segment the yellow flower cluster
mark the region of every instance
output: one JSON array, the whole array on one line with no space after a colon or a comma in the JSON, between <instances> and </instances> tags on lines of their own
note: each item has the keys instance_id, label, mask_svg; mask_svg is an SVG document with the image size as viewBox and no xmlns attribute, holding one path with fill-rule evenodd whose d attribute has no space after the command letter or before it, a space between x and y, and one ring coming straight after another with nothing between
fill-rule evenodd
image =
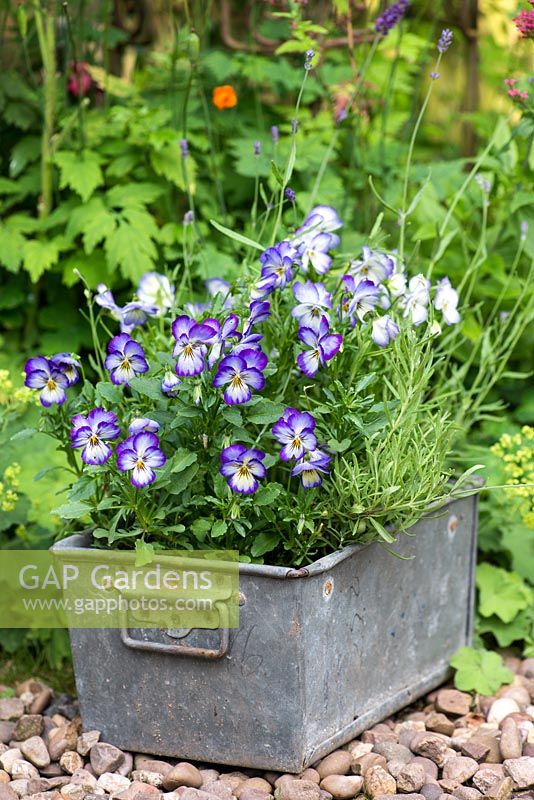
<instances>
[{"instance_id":1,"label":"yellow flower cluster","mask_svg":"<svg viewBox=\"0 0 534 800\"><path fill-rule=\"evenodd\" d=\"M520 433L512 434L503 434L498 442L491 448L491 452L502 460L505 473L507 477L506 484L514 487L513 492L522 499L521 510L523 521L528 527L534 528L534 427L528 426L523 426Z\"/></svg>"},{"instance_id":2,"label":"yellow flower cluster","mask_svg":"<svg viewBox=\"0 0 534 800\"><path fill-rule=\"evenodd\" d=\"M10 512L14 510L18 497L16 490L19 486L19 477L21 469L20 465L15 462L5 468L3 475L3 479L0 483L0 509L5 512Z\"/></svg>"},{"instance_id":3,"label":"yellow flower cluster","mask_svg":"<svg viewBox=\"0 0 534 800\"><path fill-rule=\"evenodd\" d=\"M0 406L7 406L11 409L17 407L21 410L27 405L32 402L38 401L38 396L33 393L29 388L25 387L15 388L10 376L9 370L0 369Z\"/></svg>"}]
</instances>

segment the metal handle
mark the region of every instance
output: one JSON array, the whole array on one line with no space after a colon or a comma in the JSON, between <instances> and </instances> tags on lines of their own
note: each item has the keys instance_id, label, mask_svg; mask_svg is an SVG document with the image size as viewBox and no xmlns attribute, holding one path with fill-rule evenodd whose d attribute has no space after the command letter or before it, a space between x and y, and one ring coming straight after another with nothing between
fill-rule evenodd
<instances>
[{"instance_id":1,"label":"metal handle","mask_svg":"<svg viewBox=\"0 0 534 800\"><path fill-rule=\"evenodd\" d=\"M215 606L218 610L219 614L220 626L217 630L220 632L220 644L218 649L196 647L185 644L181 645L137 640L130 635L129 628L124 625L121 629L121 638L124 645L133 649L155 652L164 654L206 658L211 660L220 659L227 653L229 645L229 633L228 622L229 616L228 609L225 603L216 601Z\"/></svg>"}]
</instances>

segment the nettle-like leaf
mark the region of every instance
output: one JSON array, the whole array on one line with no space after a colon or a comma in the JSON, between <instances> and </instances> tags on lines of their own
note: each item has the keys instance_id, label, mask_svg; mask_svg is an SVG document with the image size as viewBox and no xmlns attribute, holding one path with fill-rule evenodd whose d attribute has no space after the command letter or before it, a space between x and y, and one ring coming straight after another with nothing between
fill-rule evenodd
<instances>
[{"instance_id":1,"label":"nettle-like leaf","mask_svg":"<svg viewBox=\"0 0 534 800\"><path fill-rule=\"evenodd\" d=\"M500 647L507 647L515 642L534 641L534 607L531 606L519 612L515 618L509 623L505 623L494 615L486 619L480 619L477 625L477 630L480 634L491 633L495 638Z\"/></svg>"},{"instance_id":2,"label":"nettle-like leaf","mask_svg":"<svg viewBox=\"0 0 534 800\"><path fill-rule=\"evenodd\" d=\"M59 248L57 243L53 240L35 240L25 240L23 248L23 261L24 267L29 274L33 282L36 282L46 270L58 263L59 255Z\"/></svg>"},{"instance_id":3,"label":"nettle-like leaf","mask_svg":"<svg viewBox=\"0 0 534 800\"><path fill-rule=\"evenodd\" d=\"M17 272L20 267L24 253L25 239L23 235L18 231L9 226L9 224L0 223L0 263L12 272Z\"/></svg>"},{"instance_id":4,"label":"nettle-like leaf","mask_svg":"<svg viewBox=\"0 0 534 800\"><path fill-rule=\"evenodd\" d=\"M450 662L451 666L456 670L454 681L457 688L463 691L472 691L485 695L493 695L504 684L513 682L514 674L504 666L502 659L498 653L467 647L463 647L456 652Z\"/></svg>"},{"instance_id":5,"label":"nettle-like leaf","mask_svg":"<svg viewBox=\"0 0 534 800\"><path fill-rule=\"evenodd\" d=\"M504 622L511 622L519 612L529 606L534 600L534 593L526 584L517 573L507 571L487 563L482 563L477 567L476 582L479 593L479 612L483 617L488 617L494 614Z\"/></svg>"},{"instance_id":6,"label":"nettle-like leaf","mask_svg":"<svg viewBox=\"0 0 534 800\"><path fill-rule=\"evenodd\" d=\"M124 277L129 279L136 285L143 274L154 269L157 256L157 249L154 241L158 235L158 228L152 216L147 212L137 208L127 208L119 218L118 226L106 237L105 248L111 267L119 266Z\"/></svg>"},{"instance_id":7,"label":"nettle-like leaf","mask_svg":"<svg viewBox=\"0 0 534 800\"><path fill-rule=\"evenodd\" d=\"M55 154L54 161L60 169L60 188L70 187L79 195L84 202L88 200L98 186L102 185L104 179L100 165L101 159L98 153L84 149L80 154L72 151L60 151Z\"/></svg>"}]
</instances>

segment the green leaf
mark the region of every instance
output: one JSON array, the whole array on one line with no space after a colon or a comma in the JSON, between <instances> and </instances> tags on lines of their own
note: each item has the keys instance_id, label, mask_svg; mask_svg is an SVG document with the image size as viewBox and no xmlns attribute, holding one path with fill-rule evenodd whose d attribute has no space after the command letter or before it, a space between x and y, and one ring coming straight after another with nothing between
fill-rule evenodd
<instances>
[{"instance_id":1,"label":"green leaf","mask_svg":"<svg viewBox=\"0 0 534 800\"><path fill-rule=\"evenodd\" d=\"M510 553L512 569L525 579L534 582L534 529L525 525L520 523L514 524L511 520L507 520L501 529L501 535L502 547Z\"/></svg>"},{"instance_id":2,"label":"green leaf","mask_svg":"<svg viewBox=\"0 0 534 800\"><path fill-rule=\"evenodd\" d=\"M486 619L479 618L477 625L477 632L482 634L485 633L491 633L495 638L500 647L508 647L516 642L521 642L534 639L534 607L531 607L519 612L515 618L510 623L505 623L494 615Z\"/></svg>"},{"instance_id":3,"label":"green leaf","mask_svg":"<svg viewBox=\"0 0 534 800\"><path fill-rule=\"evenodd\" d=\"M92 511L92 506L85 502L76 500L64 504L52 510L52 513L65 519L75 519L84 516Z\"/></svg>"},{"instance_id":4,"label":"green leaf","mask_svg":"<svg viewBox=\"0 0 534 800\"><path fill-rule=\"evenodd\" d=\"M123 398L123 392L119 387L109 382L101 381L97 383L95 388L96 392L96 397L95 399L96 405L100 405L101 401L104 400L111 404L115 404L120 403Z\"/></svg>"},{"instance_id":5,"label":"green leaf","mask_svg":"<svg viewBox=\"0 0 534 800\"><path fill-rule=\"evenodd\" d=\"M118 207L137 206L143 207L157 199L165 190L164 186L152 183L129 183L121 185L115 185L107 194L107 200L110 206Z\"/></svg>"},{"instance_id":6,"label":"green leaf","mask_svg":"<svg viewBox=\"0 0 534 800\"><path fill-rule=\"evenodd\" d=\"M171 494L181 494L189 485L196 475L199 469L198 463L194 463L185 469L179 472L177 476L172 476L168 489Z\"/></svg>"},{"instance_id":7,"label":"green leaf","mask_svg":"<svg viewBox=\"0 0 534 800\"><path fill-rule=\"evenodd\" d=\"M11 228L6 224L0 223L0 261L10 272L16 272L19 268L23 258L25 242L24 236L18 231Z\"/></svg>"},{"instance_id":8,"label":"green leaf","mask_svg":"<svg viewBox=\"0 0 534 800\"><path fill-rule=\"evenodd\" d=\"M457 651L451 660L450 665L457 670L454 681L457 688L463 691L472 691L489 696L494 695L503 684L511 683L514 677L513 673L504 666L502 659L497 653L484 650L479 650L468 647L464 647Z\"/></svg>"},{"instance_id":9,"label":"green leaf","mask_svg":"<svg viewBox=\"0 0 534 800\"><path fill-rule=\"evenodd\" d=\"M279 483L272 483L258 489L254 496L254 506L263 506L272 504L279 495L283 488Z\"/></svg>"},{"instance_id":10,"label":"green leaf","mask_svg":"<svg viewBox=\"0 0 534 800\"><path fill-rule=\"evenodd\" d=\"M154 548L152 544L148 543L141 539L137 539L135 543L135 551L136 555L135 562L135 567L141 567L152 563L154 556Z\"/></svg>"},{"instance_id":11,"label":"green leaf","mask_svg":"<svg viewBox=\"0 0 534 800\"><path fill-rule=\"evenodd\" d=\"M191 524L190 529L194 536L200 541L204 541L207 534L210 530L212 526L212 518L198 518Z\"/></svg>"},{"instance_id":12,"label":"green leaf","mask_svg":"<svg viewBox=\"0 0 534 800\"><path fill-rule=\"evenodd\" d=\"M226 532L228 527L226 522L223 520L216 520L213 524L211 531L211 538L219 538L223 536Z\"/></svg>"},{"instance_id":13,"label":"green leaf","mask_svg":"<svg viewBox=\"0 0 534 800\"><path fill-rule=\"evenodd\" d=\"M145 396L153 400L162 400L161 383L159 378L134 377L134 378L130 380L130 387L136 391L140 395Z\"/></svg>"},{"instance_id":14,"label":"green leaf","mask_svg":"<svg viewBox=\"0 0 534 800\"><path fill-rule=\"evenodd\" d=\"M143 274L154 269L154 262L157 256L157 250L153 240L157 235L157 229L153 218L137 209L127 209L124 214L128 213L129 221L123 218L113 232L106 237L105 249L110 263L113 267L119 266L124 277L129 279L136 284ZM151 231L147 230L147 217L151 220L152 226Z\"/></svg>"},{"instance_id":15,"label":"green leaf","mask_svg":"<svg viewBox=\"0 0 534 800\"><path fill-rule=\"evenodd\" d=\"M97 187L103 184L103 176L100 166L100 156L96 153L85 149L80 153L69 151L60 151L55 154L54 161L60 169L60 188L70 187L79 195L84 202L89 199Z\"/></svg>"},{"instance_id":16,"label":"green leaf","mask_svg":"<svg viewBox=\"0 0 534 800\"><path fill-rule=\"evenodd\" d=\"M34 436L38 431L33 428L24 428L16 433L10 437L10 441L22 440L27 439Z\"/></svg>"},{"instance_id":17,"label":"green leaf","mask_svg":"<svg viewBox=\"0 0 534 800\"><path fill-rule=\"evenodd\" d=\"M276 422L283 414L285 409L285 405L262 397L261 399L253 408L248 416L248 420L254 424L263 425L267 425Z\"/></svg>"},{"instance_id":18,"label":"green leaf","mask_svg":"<svg viewBox=\"0 0 534 800\"><path fill-rule=\"evenodd\" d=\"M479 593L479 612L483 617L488 617L494 614L504 622L512 621L518 612L528 607L534 600L534 592L528 587L517 573L507 571L487 563L482 563L477 567L476 582Z\"/></svg>"},{"instance_id":19,"label":"green leaf","mask_svg":"<svg viewBox=\"0 0 534 800\"><path fill-rule=\"evenodd\" d=\"M209 222L219 231L228 237L245 245L256 249L263 252L266 248L258 243L248 238L229 229L212 219Z\"/></svg>"},{"instance_id":20,"label":"green leaf","mask_svg":"<svg viewBox=\"0 0 534 800\"><path fill-rule=\"evenodd\" d=\"M197 461L197 454L184 448L178 448L174 454L172 460L171 473L177 473L182 471L193 464Z\"/></svg>"},{"instance_id":21,"label":"green leaf","mask_svg":"<svg viewBox=\"0 0 534 800\"><path fill-rule=\"evenodd\" d=\"M59 250L57 245L54 240L47 241L34 239L25 241L23 249L23 259L24 267L29 274L34 284L40 278L43 273L58 262L59 256Z\"/></svg>"},{"instance_id":22,"label":"green leaf","mask_svg":"<svg viewBox=\"0 0 534 800\"><path fill-rule=\"evenodd\" d=\"M250 551L253 557L259 557L266 553L275 549L281 539L278 534L274 532L261 532L255 539Z\"/></svg>"},{"instance_id":23,"label":"green leaf","mask_svg":"<svg viewBox=\"0 0 534 800\"><path fill-rule=\"evenodd\" d=\"M90 255L98 243L111 236L117 225L115 215L107 209L101 197L93 197L86 204L78 206L70 214L66 230L67 236L73 239L79 234L83 232L83 241L85 252Z\"/></svg>"},{"instance_id":24,"label":"green leaf","mask_svg":"<svg viewBox=\"0 0 534 800\"><path fill-rule=\"evenodd\" d=\"M240 427L243 425L243 421L241 413L238 408L231 406L226 406L222 411L221 415L226 421L235 426Z\"/></svg>"}]
</instances>

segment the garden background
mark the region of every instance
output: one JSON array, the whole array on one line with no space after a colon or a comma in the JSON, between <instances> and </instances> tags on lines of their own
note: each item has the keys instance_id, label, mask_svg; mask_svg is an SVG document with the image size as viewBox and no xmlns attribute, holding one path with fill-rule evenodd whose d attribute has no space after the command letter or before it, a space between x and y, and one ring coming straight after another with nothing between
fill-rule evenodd
<instances>
[{"instance_id":1,"label":"garden background","mask_svg":"<svg viewBox=\"0 0 534 800\"><path fill-rule=\"evenodd\" d=\"M532 42L520 36L514 19L522 9L514 0L460 0L440 3L412 2L401 25L377 42L371 25L384 6L375 0L269 1L126 2L122 0L0 3L1 74L0 79L0 207L0 544L1 548L46 547L61 533L62 521L51 512L61 503L63 457L45 436L29 436L38 409L22 388L21 368L28 355L66 351L82 354L91 346L90 326L81 314L86 290L105 282L120 301L129 299L142 274L155 269L189 282L194 299L202 299L207 278L233 279L240 273L240 244L222 235L209 220L260 239L263 212L283 178L306 51L316 53L301 99L296 158L284 215L296 224L316 202L334 206L345 221L341 250L354 252L366 242L378 215L385 210L383 227L392 231L397 223L387 208L396 206L413 126L431 81L433 89L415 147L412 177L422 190L407 231L410 245L429 255L447 208L478 158L482 173L452 209L455 225L439 270L459 286L470 258L482 259L481 279L471 289L472 312L462 319L463 332L473 344L485 335L478 312L499 297L512 309L521 289L510 273L515 262L526 275L534 257L534 195L532 181L534 122L529 76ZM534 489L517 494L500 490L483 494L480 539L478 646L513 648L534 657ZM454 460L463 468L482 462L488 484L534 483L534 395L532 384L533 327L516 345L513 361L493 394L494 411L477 430L469 431ZM69 648L64 631L4 631L0 635L2 681L27 669L55 670L68 664ZM437 76L431 77L437 37L444 26L454 31L453 45ZM469 348L455 354L459 367L469 365Z\"/></svg>"}]
</instances>

